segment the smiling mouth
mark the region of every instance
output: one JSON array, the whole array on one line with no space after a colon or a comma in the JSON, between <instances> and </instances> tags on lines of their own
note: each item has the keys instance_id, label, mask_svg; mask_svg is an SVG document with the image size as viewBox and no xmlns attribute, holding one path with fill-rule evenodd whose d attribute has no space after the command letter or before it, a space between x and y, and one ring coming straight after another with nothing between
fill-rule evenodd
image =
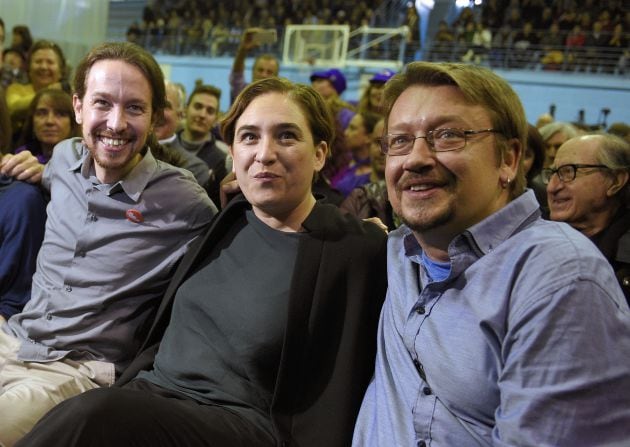
<instances>
[{"instance_id":1,"label":"smiling mouth","mask_svg":"<svg viewBox=\"0 0 630 447\"><path fill-rule=\"evenodd\" d=\"M434 184L422 184L420 185L413 185L405 189L412 191L413 192L425 191L436 188L438 186Z\"/></svg>"},{"instance_id":2,"label":"smiling mouth","mask_svg":"<svg viewBox=\"0 0 630 447\"><path fill-rule=\"evenodd\" d=\"M278 178L279 176L275 174L268 172L263 172L255 175L254 178L259 179L269 179Z\"/></svg>"},{"instance_id":3,"label":"smiling mouth","mask_svg":"<svg viewBox=\"0 0 630 447\"><path fill-rule=\"evenodd\" d=\"M125 144L130 140L126 139L114 138L104 137L100 137L99 139L104 145L117 148Z\"/></svg>"}]
</instances>

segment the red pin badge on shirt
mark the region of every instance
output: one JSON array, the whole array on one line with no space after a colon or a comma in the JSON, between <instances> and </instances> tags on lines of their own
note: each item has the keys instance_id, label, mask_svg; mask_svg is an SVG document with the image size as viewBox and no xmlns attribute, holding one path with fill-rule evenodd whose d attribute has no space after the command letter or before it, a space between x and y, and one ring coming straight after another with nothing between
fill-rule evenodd
<instances>
[{"instance_id":1,"label":"red pin badge on shirt","mask_svg":"<svg viewBox=\"0 0 630 447\"><path fill-rule=\"evenodd\" d=\"M144 218L140 211L136 209L128 209L125 214L127 219L128 220L134 223L142 223L144 220Z\"/></svg>"}]
</instances>

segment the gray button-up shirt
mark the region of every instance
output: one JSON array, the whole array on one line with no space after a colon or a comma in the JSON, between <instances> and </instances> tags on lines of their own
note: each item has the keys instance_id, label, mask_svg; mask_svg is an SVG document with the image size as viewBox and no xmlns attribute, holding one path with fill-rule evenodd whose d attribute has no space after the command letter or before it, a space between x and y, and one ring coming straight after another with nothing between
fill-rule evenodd
<instances>
[{"instance_id":1,"label":"gray button-up shirt","mask_svg":"<svg viewBox=\"0 0 630 447\"><path fill-rule=\"evenodd\" d=\"M407 226L390 234L388 249L388 292L380 320L375 377L368 388L355 429L353 446L520 446L627 445L630 422L630 311L610 266L589 240L566 224L544 221L539 217L538 204L530 190L500 210L455 238L449 246L451 273L444 281L430 282L421 260L421 247Z\"/></svg>"},{"instance_id":2,"label":"gray button-up shirt","mask_svg":"<svg viewBox=\"0 0 630 447\"><path fill-rule=\"evenodd\" d=\"M156 160L149 151L124 179L114 184L101 184L95 176L92 158L80 139L71 139L58 144L45 170L43 184L51 193L44 241L38 256L36 273L33 278L32 295L22 313L13 316L4 328L23 342L17 358L27 361L52 361L65 357L112 362L120 371L137 351L143 334L141 329L161 298L177 263L193 239L206 227L217 209L189 172Z\"/></svg>"}]
</instances>

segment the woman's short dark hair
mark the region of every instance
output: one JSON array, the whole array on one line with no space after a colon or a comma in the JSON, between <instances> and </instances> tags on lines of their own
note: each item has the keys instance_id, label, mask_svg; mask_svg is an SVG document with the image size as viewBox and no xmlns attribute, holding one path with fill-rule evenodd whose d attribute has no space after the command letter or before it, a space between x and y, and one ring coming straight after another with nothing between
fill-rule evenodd
<instances>
[{"instance_id":1,"label":"woman's short dark hair","mask_svg":"<svg viewBox=\"0 0 630 447\"><path fill-rule=\"evenodd\" d=\"M313 136L313 143L325 142L330 150L331 144L334 138L335 126L332 116L322 97L310 86L294 83L282 78L265 78L250 84L240 93L222 120L220 126L222 136L225 142L231 146L235 140L236 123L239 118L254 99L268 93L279 93L284 94L297 103L302 110Z\"/></svg>"}]
</instances>

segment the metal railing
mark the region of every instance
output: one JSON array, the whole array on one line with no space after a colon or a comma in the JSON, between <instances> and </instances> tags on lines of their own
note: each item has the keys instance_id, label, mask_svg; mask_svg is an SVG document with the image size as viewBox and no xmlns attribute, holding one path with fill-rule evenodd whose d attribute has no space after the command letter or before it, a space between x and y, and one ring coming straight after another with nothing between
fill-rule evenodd
<instances>
[{"instance_id":1,"label":"metal railing","mask_svg":"<svg viewBox=\"0 0 630 447\"><path fill-rule=\"evenodd\" d=\"M630 75L630 49L603 47L577 47L512 44L483 48L459 42L433 42L428 43L423 50L422 59L430 61L461 61L480 64L499 69L541 70L569 72L579 72L626 76ZM185 28L176 30L173 34L149 33L138 36L138 43L154 53L181 55L195 55L211 57L224 57L234 55L239 44L242 30L238 28L214 30L207 36L187 32ZM361 66L362 61L389 61L408 62L410 57L401 58L401 53L405 52L403 28L382 29L365 27L350 31L347 53L347 60L350 65ZM278 41L273 44L268 44L252 52L251 57L263 53L271 53L282 59L284 43L284 28L278 28ZM378 31L376 38L365 38L373 31Z\"/></svg>"}]
</instances>

